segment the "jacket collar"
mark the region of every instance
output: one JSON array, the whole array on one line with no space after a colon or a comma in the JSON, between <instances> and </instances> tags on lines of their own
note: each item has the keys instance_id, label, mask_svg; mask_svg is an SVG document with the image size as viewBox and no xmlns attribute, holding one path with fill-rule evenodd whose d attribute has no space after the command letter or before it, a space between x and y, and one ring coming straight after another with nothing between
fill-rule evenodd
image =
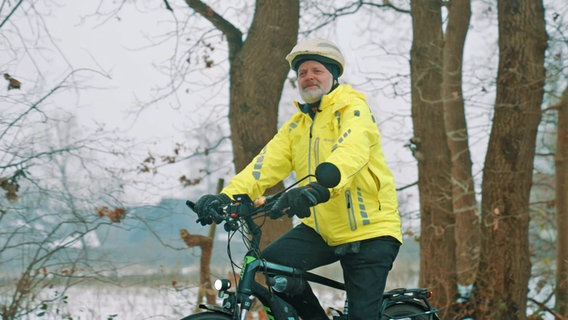
<instances>
[{"instance_id":1,"label":"jacket collar","mask_svg":"<svg viewBox=\"0 0 568 320\"><path fill-rule=\"evenodd\" d=\"M324 95L320 101L318 108L321 111L328 108L332 107L338 99L338 97L342 95L342 93L347 92L353 90L350 85L345 84L341 84L328 94ZM309 104L305 103L301 103L297 101L293 101L300 112L307 114L309 114L310 108Z\"/></svg>"}]
</instances>

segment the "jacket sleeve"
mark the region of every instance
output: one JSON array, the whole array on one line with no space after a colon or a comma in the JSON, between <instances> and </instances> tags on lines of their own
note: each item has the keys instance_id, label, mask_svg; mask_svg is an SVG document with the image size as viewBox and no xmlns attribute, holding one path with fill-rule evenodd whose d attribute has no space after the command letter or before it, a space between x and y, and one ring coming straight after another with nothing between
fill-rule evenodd
<instances>
[{"instance_id":1,"label":"jacket sleeve","mask_svg":"<svg viewBox=\"0 0 568 320\"><path fill-rule=\"evenodd\" d=\"M236 194L247 194L253 200L264 194L265 190L275 185L284 179L288 177L292 169L292 164L290 144L289 129L292 120L288 120L277 133L266 145L261 151L244 169L231 179L229 185L220 192L226 194L231 197Z\"/></svg>"},{"instance_id":2,"label":"jacket sleeve","mask_svg":"<svg viewBox=\"0 0 568 320\"><path fill-rule=\"evenodd\" d=\"M330 155L326 161L333 163L338 167L341 173L341 179L340 184L335 188L341 188L351 182L353 176L362 170L369 164L372 148L378 144L380 140L379 131L373 115L369 107L364 99L359 98L346 104L340 108L339 125L339 136L333 147Z\"/></svg>"}]
</instances>

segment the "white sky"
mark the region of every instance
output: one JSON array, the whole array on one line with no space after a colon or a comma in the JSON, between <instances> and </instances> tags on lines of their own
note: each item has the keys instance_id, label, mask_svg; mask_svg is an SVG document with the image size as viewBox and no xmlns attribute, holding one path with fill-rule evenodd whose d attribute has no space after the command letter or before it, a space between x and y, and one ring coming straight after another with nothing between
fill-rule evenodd
<instances>
[{"instance_id":1,"label":"white sky","mask_svg":"<svg viewBox=\"0 0 568 320\"><path fill-rule=\"evenodd\" d=\"M46 87L59 80L72 69L89 69L93 71L81 71L76 78L85 88L77 92L73 90L55 102L63 108L75 112L85 132L103 124L106 131L117 130L138 143L129 160L133 169L150 151L155 154L171 152L176 142L202 140L205 132L199 128L204 121L217 117L220 126L227 128L226 109L218 106L227 104L227 84L211 86L220 74L226 73L226 64L205 73L193 72L186 81L195 85L182 85L175 96L157 102L135 116L129 112L143 102L147 102L159 95L157 88L166 88L173 72L166 69L187 50L186 43L165 39L164 35L175 31L171 13L163 8L161 2L151 4L146 1L136 7L128 1L117 15L111 15L96 3L70 1L55 7L51 2L44 3L47 7L38 6L38 10L45 13L43 18L55 45L34 56L34 65L24 58L22 63L6 65L11 73L23 82L23 91L31 89L32 84ZM401 83L395 88L408 92L409 62L399 54L409 54L411 33L409 17L392 17L382 14L370 17L368 12L341 19L337 27L328 27L323 35L337 42L346 55L347 67L342 80L365 92L379 122L386 155L400 187L416 180L416 164L404 145L412 135L409 96L395 96L388 79L394 77ZM148 176L160 191L148 195L142 186L133 186L127 197L139 197L141 201L157 201L159 197L187 197L188 191L179 187L176 178L197 167L188 162L160 171L168 176ZM287 84L283 96L280 116L282 120L294 111L289 101L298 97L296 91ZM183 20L191 11L184 5L174 9L178 20ZM215 60L221 61L226 50L223 45L217 45ZM201 186L202 191L212 191L218 177L212 176L209 181L209 187ZM181 51L174 60L170 60L176 50ZM226 178L230 170L217 173ZM112 3L105 6L115 8L116 4ZM373 33L361 33L362 29ZM200 51L194 58L199 59ZM371 85L369 78L375 79ZM41 76L36 75L39 68Z\"/></svg>"},{"instance_id":2,"label":"white sky","mask_svg":"<svg viewBox=\"0 0 568 320\"><path fill-rule=\"evenodd\" d=\"M43 20L53 40L53 44L32 57L36 60L14 58L11 52L0 50L0 66L23 82L22 91L48 87L60 79L72 69L87 68L93 71L81 71L76 78L86 88L68 94L55 101L58 106L75 112L85 132L104 123L105 131L116 129L138 142L130 161L141 161L148 151L165 153L171 151L177 142L204 139L204 131L199 128L205 120L218 119L219 126L226 127L227 84L211 85L220 74L227 71L224 64L205 73L198 72L190 74L175 96L158 101L136 116L128 112L143 102L148 102L160 94L156 89L167 87L173 71L167 69L182 56L187 44L182 40L178 43L163 36L176 30L171 13L163 8L163 2L141 1L136 6L128 0L117 15L109 15L103 7L115 8L117 4L113 3L98 7L99 2L65 1L56 7L51 1L37 3L38 11L44 13ZM365 92L379 122L386 154L400 187L416 180L416 164L404 145L412 135L409 96L395 96L393 90L408 90L409 61L402 54L409 55L411 33L409 17L377 15L369 19L369 12L379 12L375 10L342 19L336 28L328 27L323 35L337 42L347 58L347 70L342 80ZM495 45L497 23L487 18L496 14L484 0L473 0L474 14L466 48L465 73L469 77L465 94L469 98L468 113L472 147L482 152L474 152L474 173L481 171L488 129L490 124L493 93L482 95L479 86L486 85L489 90L495 76L496 51L491 48ZM170 169L170 176L166 178L153 177L152 182L164 187L166 191L143 196L145 201L161 196L186 197L188 191L180 188L175 179L192 165L185 163ZM298 96L288 84L285 89L281 107L281 120L293 111L288 102ZM174 3L176 16L181 22L191 12L184 3ZM22 25L18 30L32 41L37 41L35 34L40 28ZM218 46L214 57L217 62L224 59L224 46ZM401 83L393 87L387 78L394 78ZM242 17L238 23L247 25L246 19ZM47 41L47 35L41 34L42 41ZM177 57L170 60L177 49ZM211 177L212 186L217 177ZM201 52L192 57L197 60ZM371 84L369 78L375 79Z\"/></svg>"}]
</instances>

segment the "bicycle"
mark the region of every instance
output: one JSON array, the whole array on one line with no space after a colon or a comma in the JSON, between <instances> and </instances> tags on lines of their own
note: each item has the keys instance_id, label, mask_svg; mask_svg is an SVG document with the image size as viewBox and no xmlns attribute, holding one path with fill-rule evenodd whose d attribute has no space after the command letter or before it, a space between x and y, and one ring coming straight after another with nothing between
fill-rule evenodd
<instances>
[{"instance_id":1,"label":"bicycle","mask_svg":"<svg viewBox=\"0 0 568 320\"><path fill-rule=\"evenodd\" d=\"M231 290L231 281L227 279L220 279L215 281L214 286L218 293L218 297L223 299L222 305L200 304L202 312L186 316L180 320L217 320L246 319L255 298L261 303L269 319L282 320L295 320L300 319L293 307L274 293L274 291L287 293L302 292L305 281L312 282L340 290L345 290L344 284L317 274L296 268L278 264L263 260L260 254L259 246L261 235L261 226L255 222L256 217L266 218L271 208L279 197L302 180L312 177L316 178L319 183L329 188L334 187L339 182L339 178L334 176L338 174L324 169L314 175L307 176L279 193L266 197L264 204L258 206L245 194L233 195L234 200L219 213L218 210L211 210L208 218L216 224L224 223L224 230L229 233L240 232L248 246L248 251L245 255L236 290ZM400 288L388 291L383 294L382 313L381 320L396 319L429 320L438 319L437 310L428 301L431 295L427 288ZM333 320L348 320L348 302L346 298L343 311L334 309ZM257 281L256 277L258 273L266 275L266 287ZM186 204L194 211L194 203L188 200ZM236 265L230 256L232 265Z\"/></svg>"}]
</instances>

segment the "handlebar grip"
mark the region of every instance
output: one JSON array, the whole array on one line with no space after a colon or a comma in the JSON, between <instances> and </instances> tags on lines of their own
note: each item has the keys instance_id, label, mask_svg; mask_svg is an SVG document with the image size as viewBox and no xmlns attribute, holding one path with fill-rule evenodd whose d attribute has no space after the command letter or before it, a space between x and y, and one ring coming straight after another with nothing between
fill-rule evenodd
<instances>
[{"instance_id":1,"label":"handlebar grip","mask_svg":"<svg viewBox=\"0 0 568 320\"><path fill-rule=\"evenodd\" d=\"M207 225L212 223L213 221L213 219L211 215L209 215L205 217L199 217L196 222L202 223L200 224L203 225ZM197 211L195 209L195 202L194 202L190 200L186 200L185 203L185 205L189 207L193 212L197 213Z\"/></svg>"},{"instance_id":2,"label":"handlebar grip","mask_svg":"<svg viewBox=\"0 0 568 320\"><path fill-rule=\"evenodd\" d=\"M188 201L187 199L186 204L192 211L196 212L195 209L195 205L197 205L193 202L189 200Z\"/></svg>"}]
</instances>

